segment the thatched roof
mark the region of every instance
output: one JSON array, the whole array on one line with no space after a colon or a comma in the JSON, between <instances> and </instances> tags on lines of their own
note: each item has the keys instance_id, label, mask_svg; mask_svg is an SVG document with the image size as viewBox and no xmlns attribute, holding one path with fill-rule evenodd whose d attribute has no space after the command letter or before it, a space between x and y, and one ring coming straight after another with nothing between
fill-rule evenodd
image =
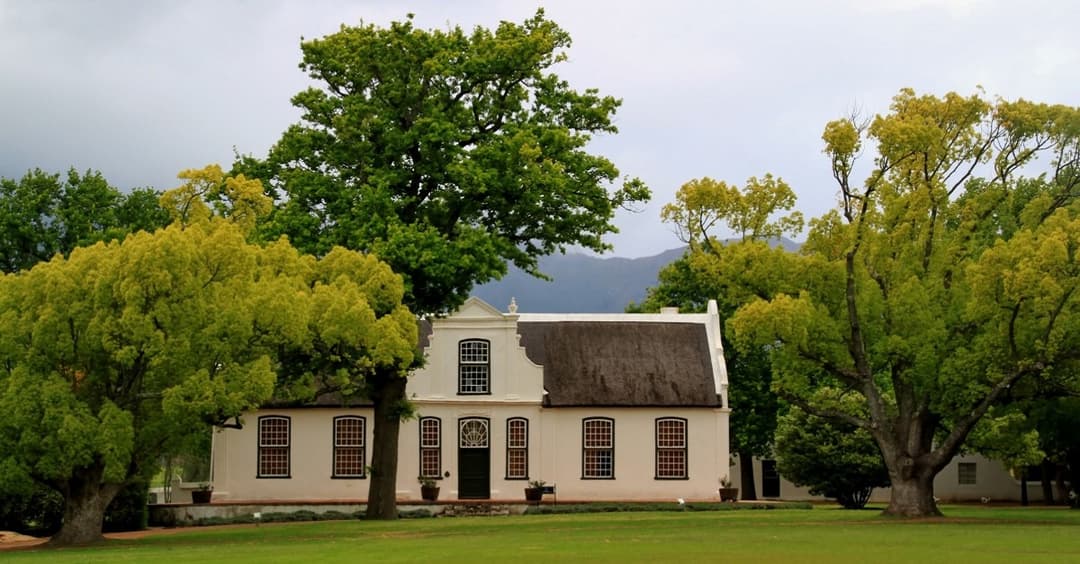
<instances>
[{"instance_id":1,"label":"thatched roof","mask_svg":"<svg viewBox=\"0 0 1080 564\"><path fill-rule=\"evenodd\" d=\"M589 406L659 406L720 407L713 379L711 353L705 325L698 323L654 322L571 321L539 322L520 321L517 327L529 359L544 367L544 386L548 393L544 404L554 407Z\"/></svg>"}]
</instances>

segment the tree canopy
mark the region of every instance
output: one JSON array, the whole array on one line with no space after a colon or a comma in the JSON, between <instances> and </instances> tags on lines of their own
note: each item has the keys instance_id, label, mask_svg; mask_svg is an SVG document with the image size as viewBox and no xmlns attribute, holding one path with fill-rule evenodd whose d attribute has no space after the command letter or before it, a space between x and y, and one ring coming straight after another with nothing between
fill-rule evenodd
<instances>
[{"instance_id":1,"label":"tree canopy","mask_svg":"<svg viewBox=\"0 0 1080 564\"><path fill-rule=\"evenodd\" d=\"M833 498L845 508L858 509L866 506L874 488L889 486L888 474L879 448L867 431L844 422L828 420L808 414L796 406L778 419L775 447L778 472L795 485L808 487L811 494ZM851 406L856 412L860 406Z\"/></svg>"},{"instance_id":2,"label":"tree canopy","mask_svg":"<svg viewBox=\"0 0 1080 564\"><path fill-rule=\"evenodd\" d=\"M151 231L169 224L169 217L158 204L158 195L153 189L136 189L126 194L111 186L99 172L89 171L81 174L72 168L64 175L47 173L37 168L28 172L19 180L0 178L0 272L13 272L31 267L39 262L51 259L56 253L67 254L78 246L121 238L128 233L143 230Z\"/></svg>"},{"instance_id":3,"label":"tree canopy","mask_svg":"<svg viewBox=\"0 0 1080 564\"><path fill-rule=\"evenodd\" d=\"M507 261L535 273L537 257L575 244L599 251L609 248L600 237L616 230L611 221L616 207L647 199L648 191L634 178L616 190L607 188L620 175L612 162L585 149L593 135L617 132L612 119L620 101L591 89L578 92L552 72L570 44L570 36L541 12L522 23L503 22L494 30L478 27L468 34L460 28L420 30L408 19L383 28L369 24L343 28L335 34L302 43L302 67L316 83L291 100L302 112L302 122L287 129L264 163L241 161L237 167L267 181L273 196L281 201L265 229L269 235L287 234L299 249L318 255L337 245L374 253L406 278L408 305L420 313L447 313L465 301L472 286L504 275Z\"/></svg>"},{"instance_id":4,"label":"tree canopy","mask_svg":"<svg viewBox=\"0 0 1080 564\"><path fill-rule=\"evenodd\" d=\"M650 288L642 304L632 306L633 310L655 310L667 306L677 306L686 311L703 311L709 299L716 299L721 318L726 321L743 305L754 299L770 297L780 292L793 292L792 279L797 261L783 248L769 246L785 234L794 234L802 229L802 214L792 210L795 203L794 191L781 179L766 175L761 179L750 177L743 188L706 177L689 181L678 190L675 201L662 209L662 218L675 227L679 236L688 246L686 254L660 271L657 287ZM730 383L729 396L731 407L731 449L740 459L742 499L757 499L752 459L770 455L780 403L771 389L771 365L765 347L738 349L733 347L727 329L722 336ZM738 236L725 242L718 237L726 230Z\"/></svg>"},{"instance_id":5,"label":"tree canopy","mask_svg":"<svg viewBox=\"0 0 1080 564\"><path fill-rule=\"evenodd\" d=\"M350 359L353 372L334 372L341 384L372 370L403 371L415 361L416 319L402 304L402 280L374 258L336 247L319 260L299 253L284 240L263 247L246 243L243 230L219 217L186 226L176 224L153 233L139 232L122 240L75 249L68 258L58 256L31 269L0 277L0 487L19 488L35 481L57 489L65 498L64 526L52 541L60 544L92 541L100 536L102 511L125 482L153 473L160 455L192 433L205 432L208 424L224 424L269 399L275 391L280 351L324 351Z\"/></svg>"},{"instance_id":6,"label":"tree canopy","mask_svg":"<svg viewBox=\"0 0 1080 564\"><path fill-rule=\"evenodd\" d=\"M405 278L405 303L418 315L444 315L462 304L475 284L502 277L510 262L536 275L537 257L578 245L599 251L609 248L601 236L616 230L611 220L616 209L648 198L649 192L638 179L627 179L618 187L619 172L611 161L586 150L593 135L616 133L613 116L621 101L590 88L579 92L552 72L570 45L570 36L540 11L522 23L503 22L495 28L417 30L410 17L382 28L374 25L344 26L332 35L302 42L302 67L315 83L291 99L301 111L301 122L287 129L264 161L246 156L236 163L233 170L264 181L278 205L259 230L271 240L284 233L302 251L320 256L336 245L377 255ZM394 518L398 424L385 409L404 400L404 382L385 378L368 390L376 408L368 517Z\"/></svg>"},{"instance_id":7,"label":"tree canopy","mask_svg":"<svg viewBox=\"0 0 1080 564\"><path fill-rule=\"evenodd\" d=\"M882 450L892 485L889 514L916 516L939 514L933 496L933 477L951 460L992 407L1010 401L1010 389L1026 381L1075 380L1080 356L1080 301L1075 290L1080 282L1080 216L1076 197L1080 191L1080 111L1070 107L951 94L939 97L902 90L894 99L889 113L864 121L852 116L827 124L823 137L840 196L838 209L812 221L803 257L812 264L799 292L758 300L741 308L730 324L743 345L772 346L774 388L791 402L816 415L831 417L867 430ZM823 389L836 389L865 403L865 415L856 415L820 398ZM875 160L864 180L856 180L857 158L874 142Z\"/></svg>"}]
</instances>

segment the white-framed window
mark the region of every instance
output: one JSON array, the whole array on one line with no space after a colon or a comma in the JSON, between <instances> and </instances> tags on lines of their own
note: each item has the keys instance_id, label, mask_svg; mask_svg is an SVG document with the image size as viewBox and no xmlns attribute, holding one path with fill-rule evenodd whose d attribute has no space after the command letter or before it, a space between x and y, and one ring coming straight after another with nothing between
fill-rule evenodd
<instances>
[{"instance_id":1,"label":"white-framed window","mask_svg":"<svg viewBox=\"0 0 1080 564\"><path fill-rule=\"evenodd\" d=\"M459 448L488 448L490 439L489 424L487 419L477 418L467 418L459 421Z\"/></svg>"},{"instance_id":2,"label":"white-framed window","mask_svg":"<svg viewBox=\"0 0 1080 564\"><path fill-rule=\"evenodd\" d=\"M290 418L283 416L263 416L258 418L258 445L257 478L290 478Z\"/></svg>"},{"instance_id":3,"label":"white-framed window","mask_svg":"<svg viewBox=\"0 0 1080 564\"><path fill-rule=\"evenodd\" d=\"M490 394L490 344L488 340L470 339L459 342L459 394L463 395L478 394Z\"/></svg>"},{"instance_id":4,"label":"white-framed window","mask_svg":"<svg viewBox=\"0 0 1080 564\"><path fill-rule=\"evenodd\" d=\"M688 479L687 460L688 455L687 444L687 422L684 418L657 418L655 433L656 467L656 479Z\"/></svg>"},{"instance_id":5,"label":"white-framed window","mask_svg":"<svg viewBox=\"0 0 1080 564\"><path fill-rule=\"evenodd\" d=\"M333 436L334 444L333 477L340 478L365 478L366 448L366 421L364 417L350 416L340 416L334 418L333 423L334 432Z\"/></svg>"},{"instance_id":6,"label":"white-framed window","mask_svg":"<svg viewBox=\"0 0 1080 564\"><path fill-rule=\"evenodd\" d=\"M420 476L428 478L441 478L441 419L434 417L424 417L419 420L420 434Z\"/></svg>"},{"instance_id":7,"label":"white-framed window","mask_svg":"<svg viewBox=\"0 0 1080 564\"><path fill-rule=\"evenodd\" d=\"M614 479L614 420L610 418L598 418L587 418L583 420L583 446L582 477L588 479Z\"/></svg>"},{"instance_id":8,"label":"white-framed window","mask_svg":"<svg viewBox=\"0 0 1080 564\"><path fill-rule=\"evenodd\" d=\"M511 418L507 422L506 479L528 479L528 420L524 418Z\"/></svg>"}]
</instances>

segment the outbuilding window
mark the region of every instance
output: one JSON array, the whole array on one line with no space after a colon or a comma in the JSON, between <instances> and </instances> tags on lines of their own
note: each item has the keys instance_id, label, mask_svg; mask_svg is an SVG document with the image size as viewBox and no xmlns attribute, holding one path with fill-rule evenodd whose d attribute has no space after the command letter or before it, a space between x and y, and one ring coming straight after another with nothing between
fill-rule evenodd
<instances>
[{"instance_id":1,"label":"outbuilding window","mask_svg":"<svg viewBox=\"0 0 1080 564\"><path fill-rule=\"evenodd\" d=\"M962 462L958 464L958 485L976 485L976 471L977 467L975 462Z\"/></svg>"}]
</instances>

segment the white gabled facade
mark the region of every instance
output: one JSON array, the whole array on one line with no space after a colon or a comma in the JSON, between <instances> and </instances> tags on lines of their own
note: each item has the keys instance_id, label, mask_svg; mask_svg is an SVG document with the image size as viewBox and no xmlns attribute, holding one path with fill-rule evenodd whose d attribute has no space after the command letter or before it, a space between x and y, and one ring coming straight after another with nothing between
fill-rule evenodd
<instances>
[{"instance_id":1,"label":"white gabled facade","mask_svg":"<svg viewBox=\"0 0 1080 564\"><path fill-rule=\"evenodd\" d=\"M554 484L561 500L716 500L718 481L729 474L729 438L726 371L715 304L704 314L533 314L504 313L476 298L471 298L452 316L432 320L425 350L427 363L410 378L406 392L420 417L401 424L397 497L403 501L420 499L419 474L437 475L441 500L463 499L521 500L529 478ZM698 325L708 341L707 389L714 390L711 405L552 405L546 400L545 367L532 361L522 341L519 323L585 322L597 332L612 324L672 323ZM213 461L214 500L221 501L364 500L368 492L367 476L343 476L370 464L372 410L368 407L306 407L285 409L267 409L245 415L243 429L226 429L215 433Z\"/></svg>"}]
</instances>

